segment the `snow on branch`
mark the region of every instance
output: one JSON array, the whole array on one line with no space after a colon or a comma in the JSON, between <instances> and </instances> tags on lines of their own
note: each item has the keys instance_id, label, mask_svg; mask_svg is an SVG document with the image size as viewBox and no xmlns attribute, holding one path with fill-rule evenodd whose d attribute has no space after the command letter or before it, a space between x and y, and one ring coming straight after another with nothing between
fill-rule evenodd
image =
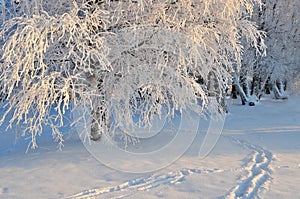
<instances>
[{"instance_id":1,"label":"snow on branch","mask_svg":"<svg viewBox=\"0 0 300 199\"><path fill-rule=\"evenodd\" d=\"M241 41L241 33L259 52L265 47L255 40L263 40L261 33L257 31L255 24L247 21L247 16L251 15L255 4L260 4L260 0L208 0L204 1L192 0L125 1L111 0L86 0L65 4L51 4L46 1L22 0L19 6L27 4L35 8L35 12L23 11L4 21L1 27L1 92L6 94L7 110L1 119L4 121L12 111L11 124L18 122L26 123L28 132L32 134L32 147L36 147L36 136L42 133L43 125L51 125L54 135L62 142L63 138L58 128L64 125L63 118L67 108L81 106L91 110L90 114L98 126L97 131L112 135L115 128L124 126L129 127L136 123L132 116L138 114L140 124L151 125L153 114L161 115L165 108L169 117L173 117L176 110L185 111L192 109L202 114L216 109L208 106L210 93L217 98L220 106L233 71L238 70L243 52ZM114 115L114 124L110 127L108 123L112 114ZM62 5L67 9L62 13ZM223 108L217 108L221 113Z\"/></svg>"}]
</instances>

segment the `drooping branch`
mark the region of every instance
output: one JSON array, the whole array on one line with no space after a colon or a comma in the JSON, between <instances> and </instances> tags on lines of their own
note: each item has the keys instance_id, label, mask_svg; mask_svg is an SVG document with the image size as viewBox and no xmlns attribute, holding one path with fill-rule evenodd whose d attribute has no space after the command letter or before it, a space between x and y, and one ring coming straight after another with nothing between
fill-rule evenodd
<instances>
[{"instance_id":1,"label":"drooping branch","mask_svg":"<svg viewBox=\"0 0 300 199\"><path fill-rule=\"evenodd\" d=\"M219 103L217 109L222 105L226 88L233 72L238 73L242 67L241 63L243 51L242 37L259 53L264 53L263 32L258 31L254 23L248 21L246 16L251 16L255 2L260 4L260 0L222 0L217 2L213 0L203 1L194 0L122 1L111 0L74 2L64 1L31 1L23 0L19 6L25 8L25 4L34 9L28 10L24 9L5 22L0 32L3 44L0 81L2 91L7 94L7 103L10 108L4 118L12 111L11 123L25 121L32 136L32 147L36 146L36 137L41 131L44 124L50 125L58 137L62 139L59 129L64 124L63 115L71 105L75 108L80 106L92 116L92 127L96 131L112 134L105 130L112 114L114 114L113 128L133 126L137 121L133 118L139 114L138 122L150 126L153 115L166 113L171 118L176 110L183 112L192 109L201 114L214 110L209 104L209 92L214 93ZM214 74L212 91L208 89L208 76ZM199 76L203 83L199 85ZM51 112L54 106L55 113Z\"/></svg>"}]
</instances>

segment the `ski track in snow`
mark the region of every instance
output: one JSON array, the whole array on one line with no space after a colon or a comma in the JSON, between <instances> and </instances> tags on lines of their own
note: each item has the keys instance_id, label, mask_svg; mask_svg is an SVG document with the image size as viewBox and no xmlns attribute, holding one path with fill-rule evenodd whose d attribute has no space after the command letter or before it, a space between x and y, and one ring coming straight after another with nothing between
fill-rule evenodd
<instances>
[{"instance_id":1,"label":"ski track in snow","mask_svg":"<svg viewBox=\"0 0 300 199\"><path fill-rule=\"evenodd\" d=\"M193 174L198 174L219 173L224 172L224 170L216 169L203 170L193 169L182 169L176 172L170 172L166 174L156 175L151 175L144 177L132 180L127 181L119 185L112 187L102 188L96 189L92 189L81 192L72 196L68 197L68 199L79 199L95 197L99 197L105 194L117 192L123 192L128 191L132 193L123 195L116 197L112 197L116 199L126 197L139 191L147 191L158 187L164 185L170 185L179 184L185 181L185 177L189 176Z\"/></svg>"},{"instance_id":2,"label":"ski track in snow","mask_svg":"<svg viewBox=\"0 0 300 199\"><path fill-rule=\"evenodd\" d=\"M259 146L255 145L249 143L232 137L231 139L236 143L249 150L253 152L249 156L247 161L244 165L242 170L244 170L242 175L240 177L240 182L234 187L233 187L225 197L227 199L247 199L256 197L261 199L260 194L268 189L270 183L272 178L271 174L272 174L271 162L273 159L273 154L269 151Z\"/></svg>"}]
</instances>

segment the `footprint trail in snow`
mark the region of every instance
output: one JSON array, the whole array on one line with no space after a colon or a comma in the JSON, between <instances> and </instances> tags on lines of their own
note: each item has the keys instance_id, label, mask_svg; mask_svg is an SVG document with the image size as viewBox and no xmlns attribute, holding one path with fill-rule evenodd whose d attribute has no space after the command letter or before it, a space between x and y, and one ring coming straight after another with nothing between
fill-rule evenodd
<instances>
[{"instance_id":1,"label":"footprint trail in snow","mask_svg":"<svg viewBox=\"0 0 300 199\"><path fill-rule=\"evenodd\" d=\"M216 169L203 170L193 169L182 169L176 172L170 172L166 174L156 175L149 175L145 177L127 181L121 184L116 186L96 189L92 189L81 192L72 196L68 197L68 199L74 198L76 199L80 199L94 197L99 197L105 194L119 192L123 192L130 191L128 192L147 191L156 188L163 185L172 185L181 183L186 179L184 178L193 174L200 174L217 173L224 172L224 170ZM123 195L113 198L121 198L129 195Z\"/></svg>"},{"instance_id":2,"label":"footprint trail in snow","mask_svg":"<svg viewBox=\"0 0 300 199\"><path fill-rule=\"evenodd\" d=\"M251 144L241 140L235 138L231 138L234 142L253 152L249 156L247 161L243 167L243 173L240 177L240 182L234 187L233 187L225 197L227 199L239 199L241 198L246 199L255 197L260 198L260 195L263 191L268 190L269 183L271 182L272 176L271 178L272 170L270 163L273 159L272 153L265 149L259 146Z\"/></svg>"},{"instance_id":3,"label":"footprint trail in snow","mask_svg":"<svg viewBox=\"0 0 300 199\"><path fill-rule=\"evenodd\" d=\"M100 198L110 195L114 195L114 199L127 197L141 191L148 191L159 187L179 184L184 182L186 177L196 174L223 173L223 172L242 171L240 178L236 185L223 197L227 199L236 199L260 198L260 195L263 191L268 189L268 186L271 181L272 177L271 178L272 170L270 164L273 159L272 153L262 147L240 140L236 138L230 137L230 140L244 148L252 152L247 158L246 162L242 167L228 170L216 169L207 169L203 170L193 169L183 169L165 174L153 174L130 180L118 185L109 187L91 189L83 191L67 198L68 199Z\"/></svg>"}]
</instances>

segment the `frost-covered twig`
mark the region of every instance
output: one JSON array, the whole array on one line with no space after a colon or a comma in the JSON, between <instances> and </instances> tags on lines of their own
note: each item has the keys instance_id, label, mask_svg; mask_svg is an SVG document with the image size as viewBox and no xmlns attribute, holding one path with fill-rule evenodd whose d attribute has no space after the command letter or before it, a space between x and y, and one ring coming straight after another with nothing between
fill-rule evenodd
<instances>
[{"instance_id":1,"label":"frost-covered twig","mask_svg":"<svg viewBox=\"0 0 300 199\"><path fill-rule=\"evenodd\" d=\"M10 123L19 122L26 123L28 132L32 134L32 147L36 146L36 136L42 133L43 125L50 125L55 135L61 140L63 140L58 128L64 125L63 117L67 108L80 106L87 110L91 110L92 123L98 123L97 132L113 135L113 129L120 127L127 129L136 124L150 125L154 114L162 115L165 108L169 117L173 117L176 110L185 111L192 109L202 114L213 109L208 104L208 93L215 93L215 98L222 99L233 71L240 71L243 51L240 38L244 37L259 52L263 49L261 33L257 30L255 24L247 21L247 16L251 15L255 3L261 4L259 0L222 0L217 2L213 0L200 1L196 0L174 1L122 1L106 0L100 1L86 0L68 5L63 13L60 3L52 4L45 1L30 1L24 0L23 3L32 6L34 11L26 12L26 9L4 22L0 34L2 39L1 66L1 91L7 95L6 101L8 109L2 120L6 119L8 112L13 112ZM209 74L214 74L213 86L211 91L207 86ZM109 132L107 128L111 115L114 115L114 123ZM135 115L139 116L138 121L134 120Z\"/></svg>"}]
</instances>

